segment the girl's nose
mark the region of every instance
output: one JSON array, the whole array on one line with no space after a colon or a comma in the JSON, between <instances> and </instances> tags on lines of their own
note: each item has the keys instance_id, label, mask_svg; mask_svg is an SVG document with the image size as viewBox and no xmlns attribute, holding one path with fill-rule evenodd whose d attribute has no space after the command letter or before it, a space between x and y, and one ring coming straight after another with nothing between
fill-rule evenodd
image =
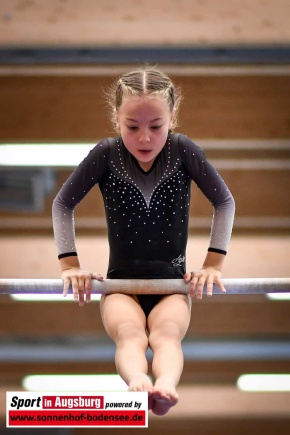
<instances>
[{"instance_id":1,"label":"girl's nose","mask_svg":"<svg viewBox=\"0 0 290 435\"><path fill-rule=\"evenodd\" d=\"M139 138L139 142L145 143L146 142L150 142L150 138L149 134L145 131L141 131L143 132L140 132Z\"/></svg>"}]
</instances>

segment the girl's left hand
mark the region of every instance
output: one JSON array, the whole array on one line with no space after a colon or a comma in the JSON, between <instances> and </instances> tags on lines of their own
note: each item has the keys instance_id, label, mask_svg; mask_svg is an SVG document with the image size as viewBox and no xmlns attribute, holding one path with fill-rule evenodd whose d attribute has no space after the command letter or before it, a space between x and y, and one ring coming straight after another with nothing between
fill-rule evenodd
<instances>
[{"instance_id":1,"label":"girl's left hand","mask_svg":"<svg viewBox=\"0 0 290 435\"><path fill-rule=\"evenodd\" d=\"M221 271L212 267L205 267L200 270L195 272L189 272L184 275L185 282L190 284L190 291L189 293L191 297L196 296L197 299L202 299L203 291L205 285L207 289L207 296L211 296L213 288L213 283L216 283L222 292L227 292L221 280L222 275Z\"/></svg>"}]
</instances>

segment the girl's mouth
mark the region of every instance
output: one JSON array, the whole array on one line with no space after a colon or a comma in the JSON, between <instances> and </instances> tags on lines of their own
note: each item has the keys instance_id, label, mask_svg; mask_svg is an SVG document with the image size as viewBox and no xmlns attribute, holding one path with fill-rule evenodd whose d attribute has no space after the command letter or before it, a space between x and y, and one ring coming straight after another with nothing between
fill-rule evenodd
<instances>
[{"instance_id":1,"label":"girl's mouth","mask_svg":"<svg viewBox=\"0 0 290 435\"><path fill-rule=\"evenodd\" d=\"M143 149L145 150L138 150L138 151L141 155L145 155L144 156L149 154L150 152L151 154L151 150L147 150Z\"/></svg>"}]
</instances>

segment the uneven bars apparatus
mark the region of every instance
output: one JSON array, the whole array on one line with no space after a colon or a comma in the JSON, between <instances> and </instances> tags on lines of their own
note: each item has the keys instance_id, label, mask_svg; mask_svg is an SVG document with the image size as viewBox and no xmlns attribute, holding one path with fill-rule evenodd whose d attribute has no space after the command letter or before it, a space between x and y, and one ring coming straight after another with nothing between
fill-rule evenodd
<instances>
[{"instance_id":1,"label":"uneven bars apparatus","mask_svg":"<svg viewBox=\"0 0 290 435\"><path fill-rule=\"evenodd\" d=\"M187 294L189 291L189 285L182 279L107 279L100 281L94 279L92 282L92 294L110 294L114 293L133 294ZM223 279L223 283L227 291L227 294L246 294L250 295L254 294L281 293L290 292L290 278L240 278L238 279ZM62 294L63 283L62 279L0 279L0 294ZM213 294L223 294L215 283L213 289ZM204 289L204 294L206 294L206 285ZM69 292L73 292L70 287Z\"/></svg>"}]
</instances>

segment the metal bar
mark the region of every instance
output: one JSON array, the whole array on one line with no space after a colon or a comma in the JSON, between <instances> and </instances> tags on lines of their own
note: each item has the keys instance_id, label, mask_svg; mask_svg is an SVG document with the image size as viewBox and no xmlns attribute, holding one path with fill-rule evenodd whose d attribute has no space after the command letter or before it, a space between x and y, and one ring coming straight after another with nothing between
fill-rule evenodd
<instances>
[{"instance_id":1,"label":"metal bar","mask_svg":"<svg viewBox=\"0 0 290 435\"><path fill-rule=\"evenodd\" d=\"M116 279L106 279L102 281L92 280L92 293L103 294L119 293L128 294L187 294L189 291L189 284L187 284L181 279L127 279L122 280ZM227 294L254 294L281 293L290 292L290 278L240 278L236 279L222 279L227 290ZM58 294L62 293L63 283L61 279L0 279L0 294ZM221 294L219 288L214 283L213 294ZM206 288L204 288L204 294L206 294Z\"/></svg>"}]
</instances>

